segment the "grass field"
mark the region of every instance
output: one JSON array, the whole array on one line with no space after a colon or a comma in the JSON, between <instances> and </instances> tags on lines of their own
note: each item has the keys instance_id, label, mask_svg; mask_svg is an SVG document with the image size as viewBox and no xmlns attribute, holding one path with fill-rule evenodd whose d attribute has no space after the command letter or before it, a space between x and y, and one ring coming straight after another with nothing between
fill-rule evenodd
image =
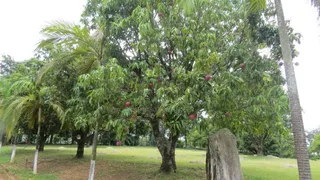
<instances>
[{"instance_id":1,"label":"grass field","mask_svg":"<svg viewBox=\"0 0 320 180\"><path fill-rule=\"evenodd\" d=\"M205 174L205 151L199 150L176 149L176 156L178 172L169 175L157 173L161 162L160 155L156 148L148 147L115 147L99 146L97 153L97 157L95 179L99 179L104 180L108 179L113 180L127 179L134 180L161 179L165 180L170 179L206 179ZM0 153L0 179L7 180L13 179L30 180L52 180L56 179L69 180L78 180L87 179L90 159L91 148L85 148L85 159L73 159L77 148L74 146L45 146L45 151L39 154L38 175L32 175L32 164L35 146L18 146L14 164L9 164L11 150L11 146L5 146ZM298 173L296 165L296 160L292 159L282 159L271 157L257 157L240 155L241 163L244 174L246 180L293 180L298 179ZM313 179L320 179L320 161L311 161Z\"/></svg>"}]
</instances>

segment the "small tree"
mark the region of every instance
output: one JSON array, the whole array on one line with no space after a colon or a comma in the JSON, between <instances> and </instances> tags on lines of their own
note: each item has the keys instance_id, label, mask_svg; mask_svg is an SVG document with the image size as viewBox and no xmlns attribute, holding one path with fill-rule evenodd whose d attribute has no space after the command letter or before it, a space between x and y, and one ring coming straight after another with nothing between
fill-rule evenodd
<instances>
[{"instance_id":1,"label":"small tree","mask_svg":"<svg viewBox=\"0 0 320 180\"><path fill-rule=\"evenodd\" d=\"M50 87L42 86L41 81L36 82L36 74L39 67L35 67L31 66L30 70L34 73L29 73L28 76L21 77L16 81L12 83L9 89L9 96L5 100L3 104L3 112L1 118L5 123L8 137L10 137L12 132L17 126L19 121L23 117L32 124L34 124L36 120L38 125L36 144L36 149L34 161L33 173L36 174L37 172L37 163L39 148L39 141L41 125L42 117L42 110L47 107L51 108L56 112L59 117L63 118L63 109L59 103L51 100L50 91L55 87ZM37 62L37 60L30 60L34 62Z\"/></svg>"},{"instance_id":2,"label":"small tree","mask_svg":"<svg viewBox=\"0 0 320 180\"><path fill-rule=\"evenodd\" d=\"M59 74L65 74L65 72L69 72L74 73L77 75L87 73L101 66L106 58L106 54L104 49L106 45L106 38L104 34L101 29L95 31L92 35L89 29L81 26L63 22L57 22L48 26L41 31L45 37L45 39L39 43L38 49L43 50L49 50L53 59L42 68L38 77L39 81L44 76L49 74L54 70L58 70ZM80 140L78 144L78 148L76 157L81 158L83 157L85 137L88 127L78 127L80 131L80 138L84 138ZM71 81L69 81L68 85L73 84L77 77L71 74ZM69 120L69 124L72 124L72 119L67 117L67 120ZM98 130L96 129L94 134L97 134ZM67 89L63 88L61 90L65 91ZM69 94L68 98L71 98L71 94ZM96 137L94 137L94 142L95 144ZM98 128L98 124L94 126ZM66 100L64 105L67 105ZM76 68L72 67L76 65Z\"/></svg>"},{"instance_id":3,"label":"small tree","mask_svg":"<svg viewBox=\"0 0 320 180\"><path fill-rule=\"evenodd\" d=\"M83 123L83 121L88 121L84 123L92 124L95 128L92 151L91 163L89 175L89 179L92 180L94 179L94 173L96 156L97 140L98 130L100 126L109 121L122 121L118 118L120 114L120 110L117 105L119 105L122 94L121 92L124 87L123 86L126 80L126 75L124 70L118 65L116 60L112 59L103 66L89 73L80 76L77 84L74 89L75 93L79 96L82 94L86 96L86 100L89 106L80 108L88 108L92 110L90 111L78 112L83 115L76 119L76 123Z\"/></svg>"}]
</instances>

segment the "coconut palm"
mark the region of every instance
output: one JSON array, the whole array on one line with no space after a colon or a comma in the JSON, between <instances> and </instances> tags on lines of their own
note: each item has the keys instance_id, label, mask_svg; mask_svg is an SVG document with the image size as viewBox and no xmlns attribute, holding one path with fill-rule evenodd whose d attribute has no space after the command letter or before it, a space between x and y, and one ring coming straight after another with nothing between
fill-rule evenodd
<instances>
[{"instance_id":1,"label":"coconut palm","mask_svg":"<svg viewBox=\"0 0 320 180\"><path fill-rule=\"evenodd\" d=\"M17 81L11 84L9 90L9 95L3 100L1 110L1 118L4 123L6 127L6 132L9 138L12 134L16 127L19 121L23 119L27 121L31 124L35 124L37 119L38 129L36 139L36 149L34 161L33 173L36 174L37 172L37 163L39 148L40 127L41 127L42 109L49 107L53 109L60 118L63 118L63 109L60 104L56 102L50 101L50 92L53 87L48 87L42 86L40 80L38 84L35 82L34 78L26 76L21 78ZM46 101L43 99L46 98Z\"/></svg>"},{"instance_id":2,"label":"coconut palm","mask_svg":"<svg viewBox=\"0 0 320 180\"><path fill-rule=\"evenodd\" d=\"M285 70L286 79L288 90L289 101L290 107L292 126L293 134L294 135L295 151L296 156L298 165L300 179L307 180L311 179L311 173L307 146L304 128L302 114L296 80L294 68L292 60L292 54L289 39L287 27L285 21L281 0L274 0L276 10L281 47ZM250 11L254 11L261 10L266 7L266 0L248 0L250 7ZM320 7L319 0L312 0L314 6Z\"/></svg>"}]
</instances>

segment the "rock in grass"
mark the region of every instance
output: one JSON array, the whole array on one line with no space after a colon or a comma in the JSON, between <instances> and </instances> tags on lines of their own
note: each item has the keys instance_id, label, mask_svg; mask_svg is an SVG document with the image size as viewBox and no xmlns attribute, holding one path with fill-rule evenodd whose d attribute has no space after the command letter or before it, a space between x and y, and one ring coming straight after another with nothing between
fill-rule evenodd
<instances>
[{"instance_id":1,"label":"rock in grass","mask_svg":"<svg viewBox=\"0 0 320 180\"><path fill-rule=\"evenodd\" d=\"M206 171L208 180L243 180L244 178L241 170L239 156L236 144L236 139L234 135L227 129L221 129L212 136L208 137L208 145L206 161Z\"/></svg>"}]
</instances>

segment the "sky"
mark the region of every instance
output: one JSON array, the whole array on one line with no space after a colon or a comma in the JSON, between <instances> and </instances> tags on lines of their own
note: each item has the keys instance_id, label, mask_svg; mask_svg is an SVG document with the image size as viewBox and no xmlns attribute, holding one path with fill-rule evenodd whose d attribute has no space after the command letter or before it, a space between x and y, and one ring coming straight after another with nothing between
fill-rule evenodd
<instances>
[{"instance_id":1,"label":"sky","mask_svg":"<svg viewBox=\"0 0 320 180\"><path fill-rule=\"evenodd\" d=\"M41 39L40 30L51 22L57 20L62 20L75 23L79 22L81 14L87 0L0 0L0 55L8 54L12 56L15 60L20 61L33 57L35 47ZM305 129L310 130L320 126L320 118L318 114L318 109L320 113L320 82L317 77L320 77L320 25L320 21L317 20L317 12L315 8L311 7L310 0L282 0L286 20L291 20L291 25L295 31L302 34L302 43L296 47L300 53L298 57L293 60L299 62L299 66L295 67L298 86L303 114Z\"/></svg>"}]
</instances>

